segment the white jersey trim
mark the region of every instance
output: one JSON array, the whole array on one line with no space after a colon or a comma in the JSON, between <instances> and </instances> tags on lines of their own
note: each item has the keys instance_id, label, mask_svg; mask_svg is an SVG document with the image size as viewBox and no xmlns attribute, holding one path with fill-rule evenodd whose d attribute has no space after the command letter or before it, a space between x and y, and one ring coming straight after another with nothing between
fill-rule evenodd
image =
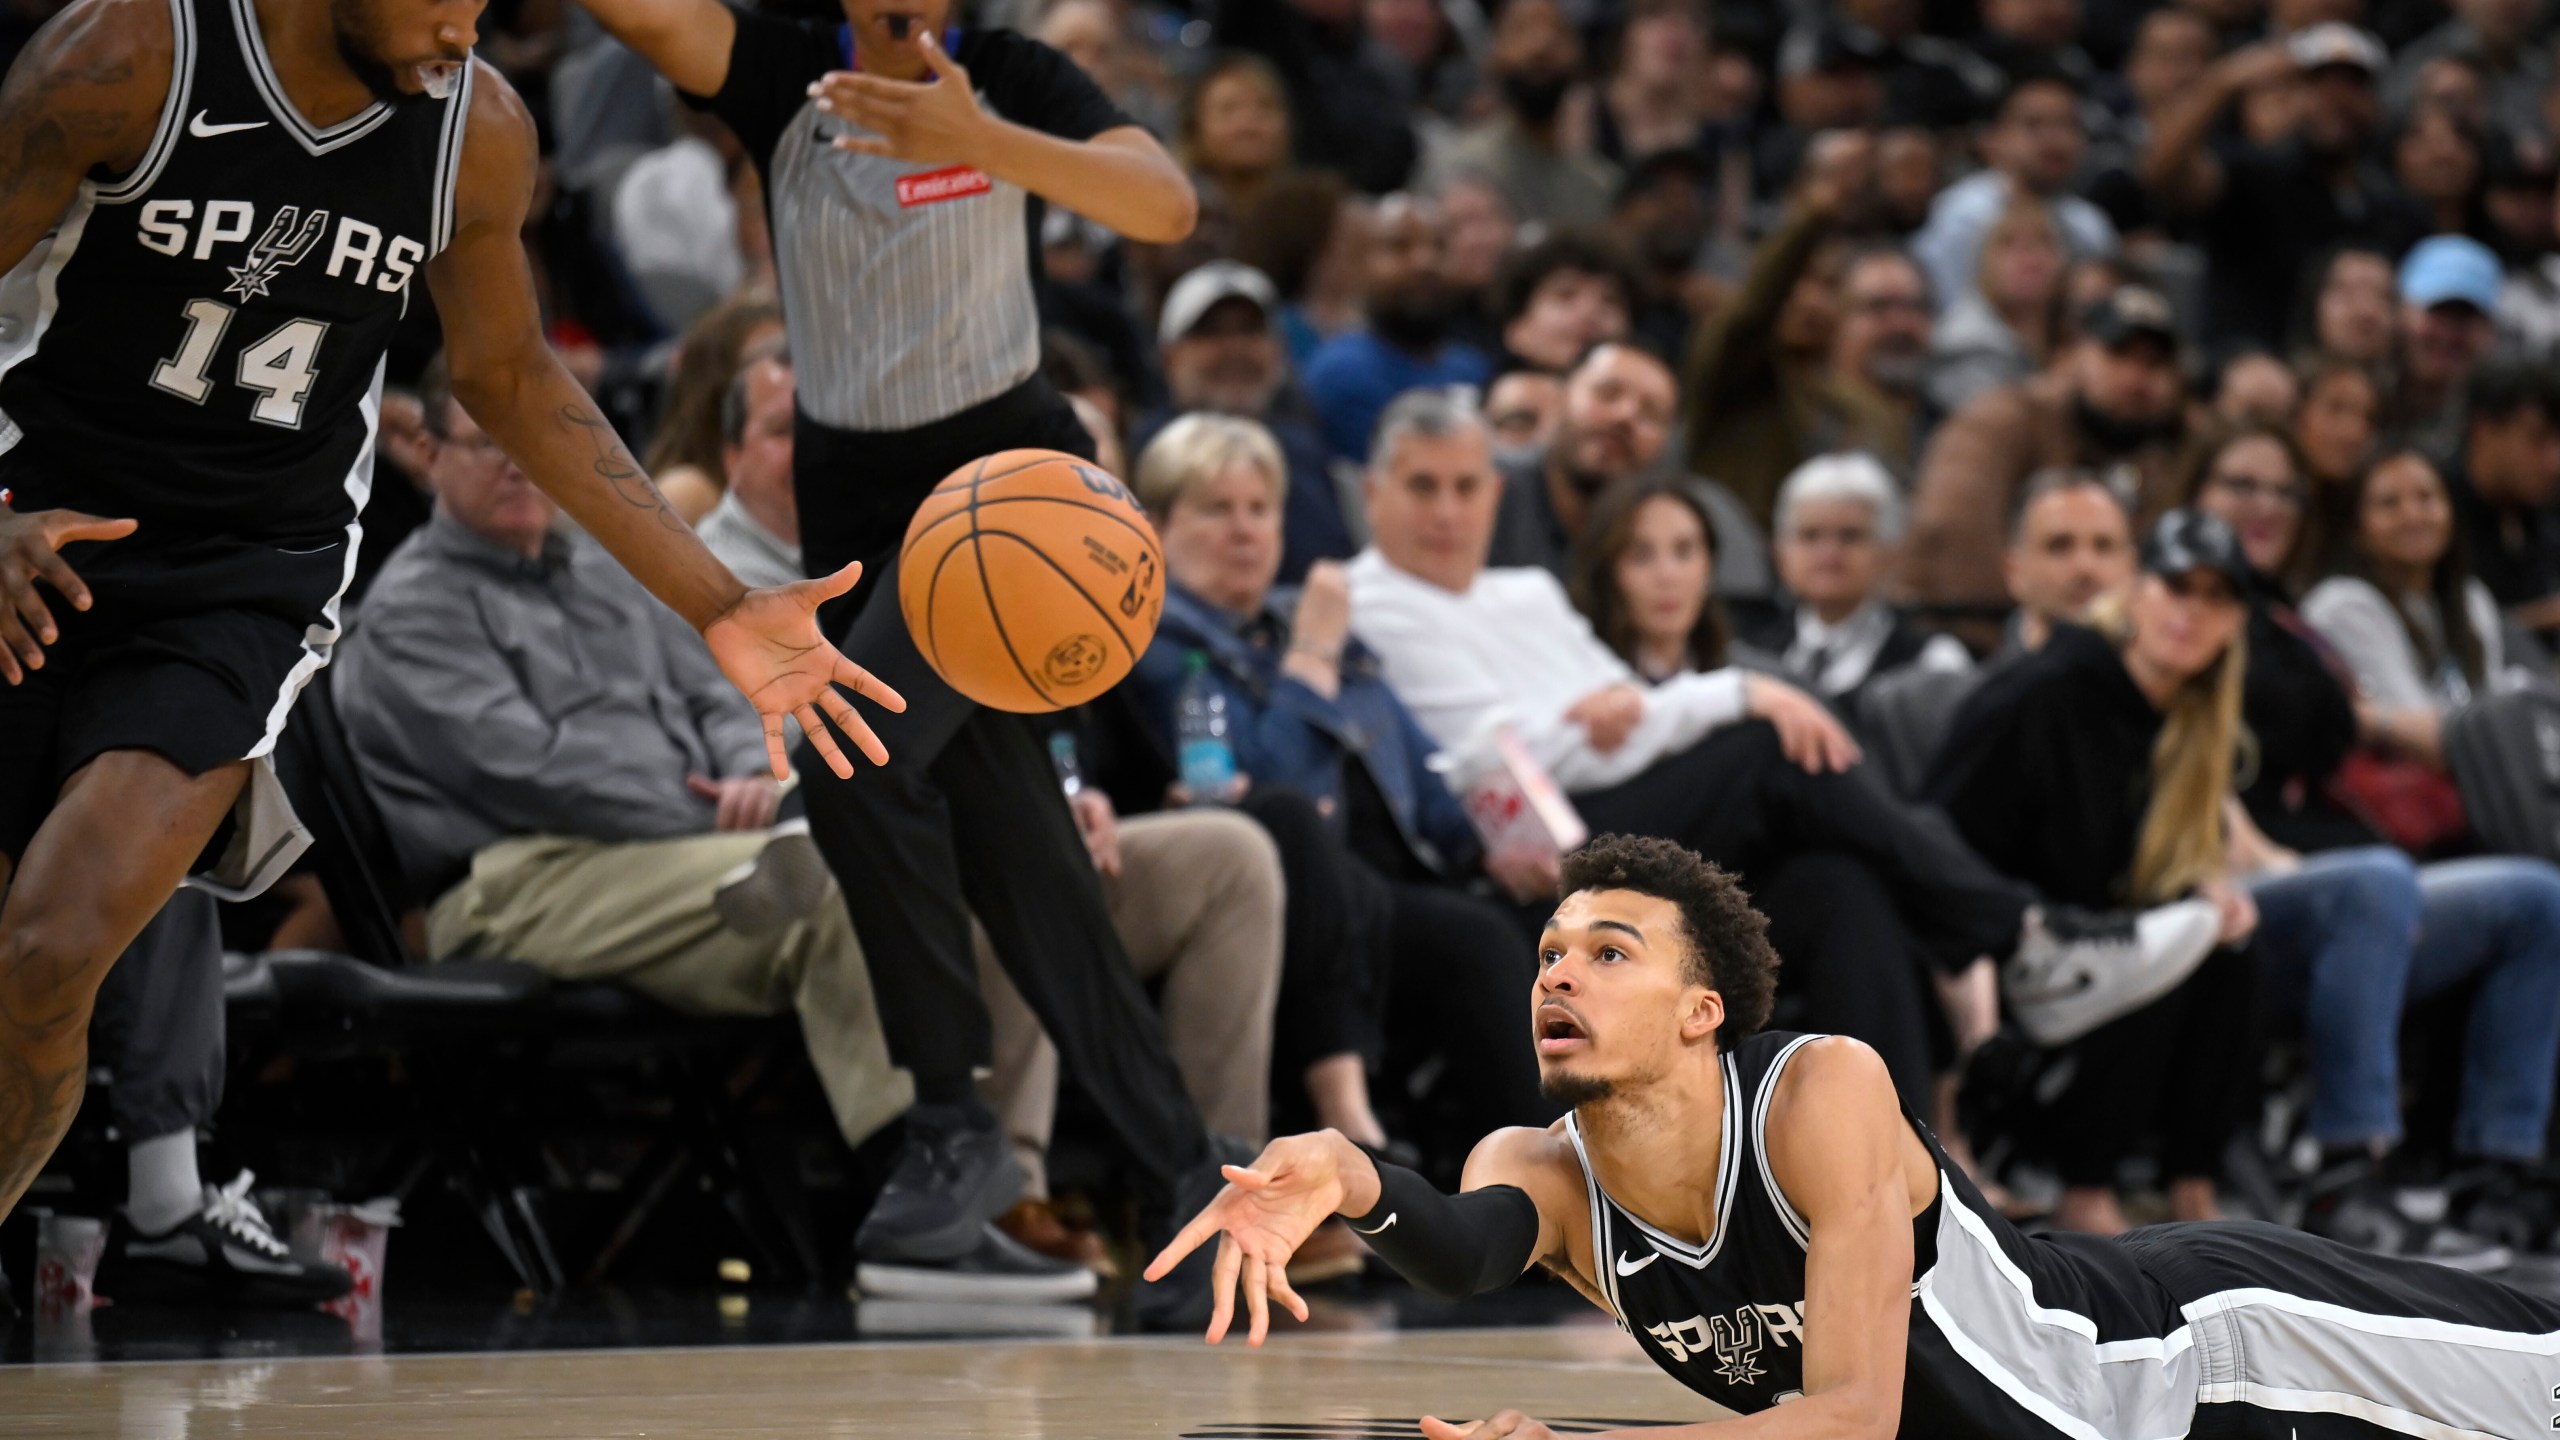
<instances>
[{"instance_id":1,"label":"white jersey trim","mask_svg":"<svg viewBox=\"0 0 2560 1440\"><path fill-rule=\"evenodd\" d=\"M272 65L252 0L232 0L231 9L252 84L261 94L277 121L310 155L319 156L357 141L391 119L394 108L378 100L344 121L324 128L313 126L292 103Z\"/></svg>"},{"instance_id":2,"label":"white jersey trim","mask_svg":"<svg viewBox=\"0 0 2560 1440\"><path fill-rule=\"evenodd\" d=\"M96 204L120 204L141 197L156 181L176 146L191 99L197 52L196 19L193 0L169 0L172 19L173 53L170 81L159 120L143 158L123 180L94 188L92 198Z\"/></svg>"},{"instance_id":3,"label":"white jersey trim","mask_svg":"<svg viewBox=\"0 0 2560 1440\"><path fill-rule=\"evenodd\" d=\"M0 275L0 316L27 315L24 331L17 339L0 343L0 379L36 354L58 311L58 275L74 255L94 210L94 188L85 182L55 230L5 275ZM0 454L14 448L24 436L23 428L4 415L0 415Z\"/></svg>"},{"instance_id":4,"label":"white jersey trim","mask_svg":"<svg viewBox=\"0 0 2560 1440\"><path fill-rule=\"evenodd\" d=\"M1791 1042L1778 1053L1761 1079L1752 1109L1751 1128L1757 1169L1768 1196L1782 1224L1801 1248L1809 1249L1810 1226L1787 1198L1775 1178L1769 1161L1766 1139L1767 1117L1780 1076L1795 1054L1804 1046L1825 1036L1808 1033Z\"/></svg>"},{"instance_id":5,"label":"white jersey trim","mask_svg":"<svg viewBox=\"0 0 2560 1440\"><path fill-rule=\"evenodd\" d=\"M439 142L428 254L431 259L449 245L456 225L456 198L478 61L474 59L462 67L461 83L445 102L448 107Z\"/></svg>"}]
</instances>

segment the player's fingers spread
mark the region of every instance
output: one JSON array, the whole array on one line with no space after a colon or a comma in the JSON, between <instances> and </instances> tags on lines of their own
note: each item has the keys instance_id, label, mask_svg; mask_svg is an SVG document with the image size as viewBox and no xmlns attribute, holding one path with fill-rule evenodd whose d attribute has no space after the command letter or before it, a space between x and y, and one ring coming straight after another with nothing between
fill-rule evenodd
<instances>
[{"instance_id":1,"label":"player's fingers spread","mask_svg":"<svg viewBox=\"0 0 2560 1440\"><path fill-rule=\"evenodd\" d=\"M904 713L908 704L900 693L866 669L839 654L833 676L835 682L877 703L892 713Z\"/></svg>"},{"instance_id":2,"label":"player's fingers spread","mask_svg":"<svg viewBox=\"0 0 2560 1440\"><path fill-rule=\"evenodd\" d=\"M787 779L789 775L789 765L785 742L785 730L779 716L763 716L765 741L772 775L777 781Z\"/></svg>"},{"instance_id":3,"label":"player's fingers spread","mask_svg":"<svg viewBox=\"0 0 2560 1440\"><path fill-rule=\"evenodd\" d=\"M1214 1205L1189 1221L1150 1263L1143 1272L1144 1279L1153 1282L1168 1274L1186 1257L1211 1236L1220 1233L1220 1227Z\"/></svg>"},{"instance_id":4,"label":"player's fingers spread","mask_svg":"<svg viewBox=\"0 0 2560 1440\"><path fill-rule=\"evenodd\" d=\"M1286 1256L1268 1263L1270 1291L1274 1299L1282 1303L1299 1322L1304 1323L1310 1318L1307 1303L1297 1294L1287 1278Z\"/></svg>"},{"instance_id":5,"label":"player's fingers spread","mask_svg":"<svg viewBox=\"0 0 2560 1440\"><path fill-rule=\"evenodd\" d=\"M22 626L27 643L19 647L23 651L32 650L37 643L51 643L58 638L58 629L48 607L33 585L22 580L13 580L8 588L6 609L10 612L17 625Z\"/></svg>"},{"instance_id":6,"label":"player's fingers spread","mask_svg":"<svg viewBox=\"0 0 2560 1440\"><path fill-rule=\"evenodd\" d=\"M1460 1427L1432 1416L1423 1416L1419 1421L1422 1434L1429 1440L1465 1440L1466 1431Z\"/></svg>"},{"instance_id":7,"label":"player's fingers spread","mask_svg":"<svg viewBox=\"0 0 2560 1440\"><path fill-rule=\"evenodd\" d=\"M68 510L55 512L47 521L45 528L48 540L55 545L77 541L100 541L124 538L138 529L138 521L131 518L106 518Z\"/></svg>"},{"instance_id":8,"label":"player's fingers spread","mask_svg":"<svg viewBox=\"0 0 2560 1440\"><path fill-rule=\"evenodd\" d=\"M839 778L850 779L853 773L853 767L823 723L816 709L809 705L802 705L793 711L811 745L816 749L831 771Z\"/></svg>"},{"instance_id":9,"label":"player's fingers spread","mask_svg":"<svg viewBox=\"0 0 2560 1440\"><path fill-rule=\"evenodd\" d=\"M1220 1168L1222 1176L1239 1188L1250 1191L1258 1191L1267 1188L1274 1177L1253 1168L1222 1164Z\"/></svg>"},{"instance_id":10,"label":"player's fingers spread","mask_svg":"<svg viewBox=\"0 0 2560 1440\"><path fill-rule=\"evenodd\" d=\"M1249 1319L1248 1346L1258 1349L1264 1342L1269 1331L1268 1262L1256 1257L1243 1267L1244 1290Z\"/></svg>"},{"instance_id":11,"label":"player's fingers spread","mask_svg":"<svg viewBox=\"0 0 2560 1440\"><path fill-rule=\"evenodd\" d=\"M41 649L23 629L13 615L0 609L0 674L5 674L11 684L19 683L23 678L21 662L28 668L41 668Z\"/></svg>"},{"instance_id":12,"label":"player's fingers spread","mask_svg":"<svg viewBox=\"0 0 2560 1440\"><path fill-rule=\"evenodd\" d=\"M795 582L793 587L813 609L819 604L846 594L859 582L864 572L863 562L855 561L826 576Z\"/></svg>"},{"instance_id":13,"label":"player's fingers spread","mask_svg":"<svg viewBox=\"0 0 2560 1440\"><path fill-rule=\"evenodd\" d=\"M836 725L875 766L887 765L889 757L887 748L874 731L845 698L831 690L822 697L821 703Z\"/></svg>"},{"instance_id":14,"label":"player's fingers spread","mask_svg":"<svg viewBox=\"0 0 2560 1440\"><path fill-rule=\"evenodd\" d=\"M1222 1238L1214 1263L1211 1281L1213 1311L1207 1331L1207 1341L1213 1345L1221 1342L1229 1330L1233 1317L1235 1290L1241 1263L1241 1253L1230 1239Z\"/></svg>"}]
</instances>

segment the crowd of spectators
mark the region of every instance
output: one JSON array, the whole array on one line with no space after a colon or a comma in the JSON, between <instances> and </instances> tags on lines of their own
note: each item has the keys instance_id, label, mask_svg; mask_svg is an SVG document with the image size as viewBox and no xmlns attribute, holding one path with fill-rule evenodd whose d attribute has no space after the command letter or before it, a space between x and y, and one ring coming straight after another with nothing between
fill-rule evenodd
<instances>
[{"instance_id":1,"label":"crowd of spectators","mask_svg":"<svg viewBox=\"0 0 2560 1440\"><path fill-rule=\"evenodd\" d=\"M1549 1118L1522 1030L1552 866L1485 850L1456 793L1506 725L1592 827L1672 836L1742 874L1784 955L1780 1017L1875 1044L1912 1112L2065 1228L2219 1214L2235 1136L2258 1136L2272 1086L2302 1099L2297 1153L2267 1157L2307 1225L2372 1249L2477 1265L2560 1232L2560 1181L2544 1162L2560 1048L2560 868L2496 848L2465 815L2453 740L2468 713L2551 685L2560 627L2560 229L2554 219L2560 16L2525 0L1244 0L983 0L966 23L1014 25L1067 53L1192 171L1201 218L1189 239L1150 245L1035 207L1044 364L1157 521L1170 581L1162 631L1121 692L1056 730L1077 819L1200 1111L1239 1140L1314 1122L1450 1173L1474 1133ZM905 1103L877 1040L855 935L825 890L748 935L711 896L783 840L752 717L551 514L435 383L428 315L397 357L382 456L349 655L334 678L438 955L504 953L706 1011L797 1009L846 1138L858 1142ZM536 239L554 339L647 451L677 508L749 579L796 575L789 370L754 165L574 8L527 2L496 8L483 48L533 100L550 145ZM1057 1060L993 980L1000 1073L989 1082L1030 1178L1006 1231L1046 1254L1109 1263L1046 1202ZM1223 695L1242 777L1233 795L1172 785L1178 700L1202 676ZM2460 1095L2450 1124L2404 1119L2401 1029L2443 995L2459 1013L2434 1057Z\"/></svg>"}]
</instances>

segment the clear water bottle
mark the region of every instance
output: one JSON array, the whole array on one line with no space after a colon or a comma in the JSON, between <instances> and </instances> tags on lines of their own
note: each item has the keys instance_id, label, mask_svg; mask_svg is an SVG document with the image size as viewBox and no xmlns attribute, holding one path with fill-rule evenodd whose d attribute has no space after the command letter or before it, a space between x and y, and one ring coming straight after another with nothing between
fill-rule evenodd
<instances>
[{"instance_id":1,"label":"clear water bottle","mask_svg":"<svg viewBox=\"0 0 2560 1440\"><path fill-rule=\"evenodd\" d=\"M1186 677L1177 700L1178 761L1181 781L1194 805L1220 803L1233 797L1238 768L1230 736L1226 697L1209 672L1207 655L1195 651L1186 658Z\"/></svg>"},{"instance_id":2,"label":"clear water bottle","mask_svg":"<svg viewBox=\"0 0 2560 1440\"><path fill-rule=\"evenodd\" d=\"M1073 732L1062 729L1051 732L1048 738L1048 746L1054 769L1065 792L1070 798L1077 796L1084 788L1084 781L1081 775L1076 737Z\"/></svg>"}]
</instances>

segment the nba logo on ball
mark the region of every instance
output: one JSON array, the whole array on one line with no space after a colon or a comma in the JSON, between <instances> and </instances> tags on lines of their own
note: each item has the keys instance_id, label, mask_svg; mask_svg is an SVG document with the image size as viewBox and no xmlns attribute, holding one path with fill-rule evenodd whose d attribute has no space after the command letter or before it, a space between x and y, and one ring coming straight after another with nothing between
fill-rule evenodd
<instances>
[{"instance_id":1,"label":"nba logo on ball","mask_svg":"<svg viewBox=\"0 0 2560 1440\"><path fill-rule=\"evenodd\" d=\"M1164 601L1160 542L1142 508L1121 480L1080 457L1048 450L1012 450L987 456L948 475L918 508L900 552L898 588L902 615L917 646L943 680L972 701L1005 710L1036 714L1085 703L1103 694L1125 677L1154 636Z\"/></svg>"}]
</instances>

